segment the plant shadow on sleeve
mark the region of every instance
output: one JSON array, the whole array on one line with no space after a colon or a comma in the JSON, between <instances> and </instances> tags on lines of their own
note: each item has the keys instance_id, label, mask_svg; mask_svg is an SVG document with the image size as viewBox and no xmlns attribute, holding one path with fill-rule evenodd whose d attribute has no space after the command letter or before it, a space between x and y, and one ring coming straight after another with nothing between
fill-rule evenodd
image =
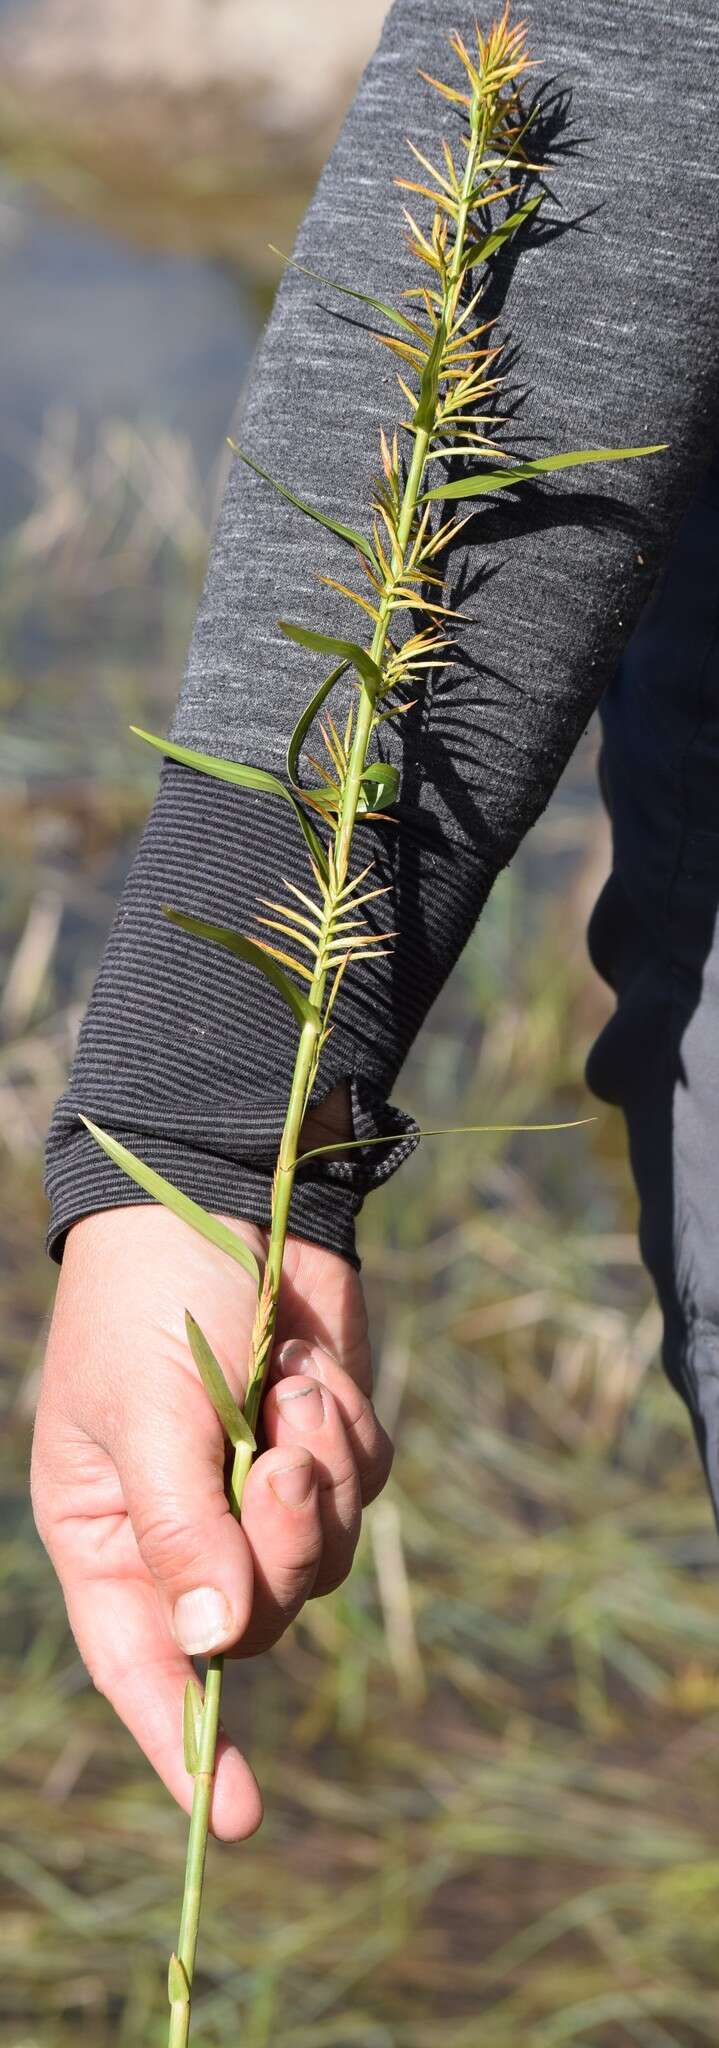
<instances>
[{"instance_id":1,"label":"plant shadow on sleeve","mask_svg":"<svg viewBox=\"0 0 719 2048\"><path fill-rule=\"evenodd\" d=\"M445 980L448 965L441 922L440 870L452 899L452 930L456 953L467 938L491 883L541 812L615 665L626 635L626 611L597 601L604 574L616 576L617 552L622 580L627 553L645 569L635 580L634 612L638 615L649 581L655 538L651 516L632 502L632 486L589 486L576 474L566 483L530 481L467 506L472 519L446 550L446 602L461 615L447 665L436 669L389 744L388 753L401 765L401 798L393 822L373 828L379 879L392 881L392 921L396 930L391 957L373 966L374 999L398 1016L396 1068L400 1065L416 1028L411 992L415 985L424 1011ZM546 420L534 398L531 430L523 427L531 394L519 376L524 344L503 326L503 314L512 310L512 285L534 253L569 236L591 235L596 207L569 215L548 210L562 195L551 171L579 155L586 140L573 132L571 94L554 80L536 96L541 109L532 130L533 151L545 166L538 180L526 174L512 203L518 206L538 183L547 196L541 211L491 258L481 303L481 316L499 323L503 385L492 401L496 446L520 460L557 443L557 425L545 390ZM558 651L559 621L538 586L550 559L567 562L586 593L582 634L576 629L571 672ZM352 1037L370 1047L371 1019L349 993ZM605 414L612 420L612 391L605 399ZM532 543L542 555L535 575Z\"/></svg>"}]
</instances>

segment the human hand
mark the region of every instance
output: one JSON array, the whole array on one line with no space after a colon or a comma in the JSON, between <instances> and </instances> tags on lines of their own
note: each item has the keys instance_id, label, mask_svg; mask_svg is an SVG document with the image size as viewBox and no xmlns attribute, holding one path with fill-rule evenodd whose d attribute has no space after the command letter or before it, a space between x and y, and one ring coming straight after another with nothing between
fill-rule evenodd
<instances>
[{"instance_id":1,"label":"human hand","mask_svg":"<svg viewBox=\"0 0 719 2048\"><path fill-rule=\"evenodd\" d=\"M254 1288L241 1268L160 1207L141 1205L100 1212L76 1224L68 1235L42 1379L32 1457L32 1495L36 1523L61 1582L72 1630L94 1683L109 1699L179 1804L188 1812L193 1788L183 1762L182 1705L191 1656L220 1651L247 1656L274 1644L308 1597L333 1590L349 1572L364 1505L380 1491L391 1467L392 1448L372 1409L367 1321L359 1276L344 1260L307 1242L290 1238L286 1248L274 1364L262 1415L266 1449L256 1459L246 1483L240 1527L230 1512L224 1488L226 1441L190 1355L184 1327L185 1307L196 1317L240 1400L254 1308ZM261 1796L248 1764L224 1736L219 1744L211 1823L214 1834L229 1840L253 1833L262 1818ZM267 1236L250 1223L234 1224L262 1260Z\"/></svg>"}]
</instances>

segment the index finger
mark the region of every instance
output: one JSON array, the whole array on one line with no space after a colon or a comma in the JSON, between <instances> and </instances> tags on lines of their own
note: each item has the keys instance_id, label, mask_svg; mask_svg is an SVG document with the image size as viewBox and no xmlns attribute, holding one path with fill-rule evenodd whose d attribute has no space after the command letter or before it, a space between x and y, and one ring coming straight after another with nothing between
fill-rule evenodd
<instances>
[{"instance_id":1,"label":"index finger","mask_svg":"<svg viewBox=\"0 0 719 2048\"><path fill-rule=\"evenodd\" d=\"M106 1696L173 1797L187 1814L191 1808L195 1781L185 1768L183 1744L183 1704L187 1679L198 1683L192 1664L175 1643L161 1615L153 1585L139 1576L128 1579L78 1577L74 1585L64 1587L69 1619L80 1653L98 1690ZM219 1737L210 1818L211 1831L221 1840L238 1840L253 1834L260 1825L263 1811L260 1792L250 1766L224 1734Z\"/></svg>"}]
</instances>

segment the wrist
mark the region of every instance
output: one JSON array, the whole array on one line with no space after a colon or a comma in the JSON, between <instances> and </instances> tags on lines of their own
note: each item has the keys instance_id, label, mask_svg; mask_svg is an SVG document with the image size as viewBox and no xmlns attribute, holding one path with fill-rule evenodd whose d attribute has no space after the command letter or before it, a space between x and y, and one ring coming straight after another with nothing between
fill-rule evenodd
<instances>
[{"instance_id":1,"label":"wrist","mask_svg":"<svg viewBox=\"0 0 719 2048\"><path fill-rule=\"evenodd\" d=\"M316 1147L350 1142L354 1136L349 1082L342 1081L333 1088L323 1102L307 1111L301 1131L298 1149L300 1156Z\"/></svg>"}]
</instances>

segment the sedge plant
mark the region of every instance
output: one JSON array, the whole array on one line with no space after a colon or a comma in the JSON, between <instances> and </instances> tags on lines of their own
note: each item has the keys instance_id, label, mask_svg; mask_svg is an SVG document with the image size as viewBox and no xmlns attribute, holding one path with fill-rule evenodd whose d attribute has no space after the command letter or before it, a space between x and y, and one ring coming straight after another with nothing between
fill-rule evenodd
<instances>
[{"instance_id":1,"label":"sedge plant","mask_svg":"<svg viewBox=\"0 0 719 2048\"><path fill-rule=\"evenodd\" d=\"M353 555L361 584L325 578L361 614L362 638L344 638L287 618L279 622L288 640L333 662L290 735L285 781L258 766L205 756L144 732L138 736L191 769L291 805L307 858L306 886L283 882L258 907L258 934L252 937L164 905L165 916L187 933L227 949L240 963L263 973L285 1004L296 1039L294 1067L273 1184L265 1271L237 1233L164 1179L87 1118L88 1129L114 1162L151 1197L164 1204L248 1271L258 1291L244 1401L239 1406L202 1330L186 1311L189 1349L234 1452L229 1490L231 1508L239 1518L272 1348L285 1244L298 1163L349 1147L325 1146L300 1154L301 1134L343 980L391 946L392 935L369 924L368 909L384 892L356 848L363 824L391 812L399 791L398 768L377 757L378 733L411 709L429 674L448 660L454 616L443 600L442 557L473 512L453 507L561 469L658 453L659 447L571 450L519 463L493 441L503 351L481 309L488 269L498 248L523 231L543 203L543 189L521 197L542 168L529 155L538 106L525 113L520 92L529 67L524 24L511 22L508 7L484 35L477 26L471 49L457 32L449 40L460 70L452 84L421 74L457 115L457 144L443 140L439 165L411 142L417 175L396 182L432 209L425 228L406 210L406 228L419 276L400 309L342 282L318 280L366 307L378 343L395 357L406 416L388 433L379 428L380 464L366 534L304 501L240 449L236 454L303 514L325 525ZM209 1659L203 1695L191 1681L185 1695L184 1755L194 1786L178 1944L169 1966L169 2048L187 2044L219 1719L223 1657ZM349 714L338 724L328 700L342 679L352 684ZM301 759L313 727L320 733L322 757L307 757L315 778L308 782Z\"/></svg>"}]
</instances>

